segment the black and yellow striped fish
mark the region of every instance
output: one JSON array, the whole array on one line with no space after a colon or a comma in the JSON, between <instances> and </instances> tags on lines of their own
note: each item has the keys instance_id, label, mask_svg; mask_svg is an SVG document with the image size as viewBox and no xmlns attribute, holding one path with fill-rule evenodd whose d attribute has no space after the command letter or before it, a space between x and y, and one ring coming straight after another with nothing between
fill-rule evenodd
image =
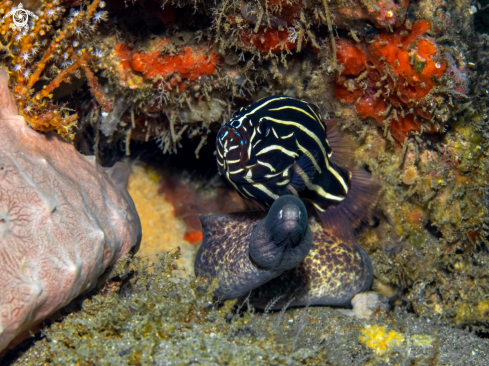
<instances>
[{"instance_id":1,"label":"black and yellow striped fish","mask_svg":"<svg viewBox=\"0 0 489 366\"><path fill-rule=\"evenodd\" d=\"M222 126L218 133L216 141L218 169L241 195L262 207L271 205L278 197L289 193L309 201L314 205L323 223L334 222L341 225L350 224L354 226L370 211L375 203L376 187L368 172L360 170L348 170L338 167L334 162L333 155L334 151L327 137L327 121L323 121L318 108L307 101L285 96L278 95L264 98L236 112L230 120Z\"/></svg>"}]
</instances>

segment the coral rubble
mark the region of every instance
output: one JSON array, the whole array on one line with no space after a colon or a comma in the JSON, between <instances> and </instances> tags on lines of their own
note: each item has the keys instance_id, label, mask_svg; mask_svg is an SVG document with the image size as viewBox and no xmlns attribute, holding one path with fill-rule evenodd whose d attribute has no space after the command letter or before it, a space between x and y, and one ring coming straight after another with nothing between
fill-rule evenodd
<instances>
[{"instance_id":1,"label":"coral rubble","mask_svg":"<svg viewBox=\"0 0 489 366\"><path fill-rule=\"evenodd\" d=\"M131 250L137 251L141 237L141 228L137 212L131 199L125 188L128 170L122 163L117 163L113 168L103 169L96 163L94 157L84 157L69 144L55 137L38 133L28 127L24 118L18 115L16 105L7 87L8 77L6 70L0 70L0 135L2 142L0 149L0 260L2 271L0 278L0 351L5 348L14 337L34 326L51 314L68 303L81 293L93 287L106 269Z\"/></svg>"}]
</instances>

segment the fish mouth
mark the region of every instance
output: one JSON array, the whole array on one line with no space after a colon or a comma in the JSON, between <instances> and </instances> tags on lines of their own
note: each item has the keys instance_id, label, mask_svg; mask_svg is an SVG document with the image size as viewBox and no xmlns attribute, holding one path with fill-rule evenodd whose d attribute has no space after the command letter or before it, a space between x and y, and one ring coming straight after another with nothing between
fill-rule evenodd
<instances>
[{"instance_id":1,"label":"fish mouth","mask_svg":"<svg viewBox=\"0 0 489 366\"><path fill-rule=\"evenodd\" d=\"M280 224L277 226L282 230L289 233L288 236L290 236L290 233L296 231L299 224L298 220L292 219L288 219L290 220L285 220Z\"/></svg>"},{"instance_id":2,"label":"fish mouth","mask_svg":"<svg viewBox=\"0 0 489 366\"><path fill-rule=\"evenodd\" d=\"M294 248L301 242L302 238L301 231L302 233L303 229L300 225L299 220L285 220L276 226L278 230L282 231L282 237L280 241L276 243L278 247L286 247L290 246L290 247Z\"/></svg>"},{"instance_id":3,"label":"fish mouth","mask_svg":"<svg viewBox=\"0 0 489 366\"><path fill-rule=\"evenodd\" d=\"M279 211L277 219L275 232L277 233L280 238L279 242L277 243L279 246L290 245L293 247L297 246L302 239L303 229L300 223L301 218L301 214L300 209L297 205L293 204L287 204Z\"/></svg>"}]
</instances>

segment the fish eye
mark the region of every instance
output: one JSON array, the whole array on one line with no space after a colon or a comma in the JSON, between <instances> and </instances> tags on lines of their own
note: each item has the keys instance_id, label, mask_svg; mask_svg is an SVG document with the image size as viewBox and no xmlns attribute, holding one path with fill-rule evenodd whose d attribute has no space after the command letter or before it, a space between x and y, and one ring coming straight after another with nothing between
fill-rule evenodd
<instances>
[{"instance_id":1,"label":"fish eye","mask_svg":"<svg viewBox=\"0 0 489 366\"><path fill-rule=\"evenodd\" d=\"M268 121L263 119L261 120L260 121L260 125L259 123L258 129L259 133L265 136L265 138L268 134L270 130Z\"/></svg>"},{"instance_id":2,"label":"fish eye","mask_svg":"<svg viewBox=\"0 0 489 366\"><path fill-rule=\"evenodd\" d=\"M235 120L231 122L230 125L234 128L239 128L241 126L241 122L237 120Z\"/></svg>"}]
</instances>

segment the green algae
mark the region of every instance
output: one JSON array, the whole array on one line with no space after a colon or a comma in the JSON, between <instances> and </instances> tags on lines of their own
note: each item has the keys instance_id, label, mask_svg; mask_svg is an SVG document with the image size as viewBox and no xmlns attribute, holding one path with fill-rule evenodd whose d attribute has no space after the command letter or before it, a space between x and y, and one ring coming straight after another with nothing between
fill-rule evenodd
<instances>
[{"instance_id":1,"label":"green algae","mask_svg":"<svg viewBox=\"0 0 489 366\"><path fill-rule=\"evenodd\" d=\"M425 243L426 237L426 232L424 231L419 231L412 229L409 235L409 240L413 246L420 246Z\"/></svg>"},{"instance_id":2,"label":"green algae","mask_svg":"<svg viewBox=\"0 0 489 366\"><path fill-rule=\"evenodd\" d=\"M459 364L472 365L483 365L489 352L489 341L481 339L468 332L443 326L437 321L425 321L404 312L379 310L372 319L359 319L342 315L334 309L326 307L295 309L271 313L255 311L251 308L238 306L235 301L227 301L219 305L211 298L209 285L195 280L182 280L173 276L175 252L161 256L161 266L151 267L136 257L120 260L112 275L115 275L99 293L84 300L81 309L42 329L42 338L15 360L10 361L10 365L280 365L382 365L395 363L399 365Z\"/></svg>"},{"instance_id":3,"label":"green algae","mask_svg":"<svg viewBox=\"0 0 489 366\"><path fill-rule=\"evenodd\" d=\"M121 260L113 272L117 280L109 283L99 294L85 300L80 311L71 313L61 322L53 324L43 331L45 337L23 356L19 358L16 364L35 364L41 359L50 363L64 365L75 364L118 365L165 364L169 365L202 364L299 364L319 353L312 350L293 350L295 329L270 328L270 323L250 310L237 314L231 311L235 301L231 301L217 307L209 294L208 285L194 281L185 281L171 275L175 266L172 262L179 253L169 253L161 257L161 265L154 269L136 258ZM283 342L274 342L274 336L279 329Z\"/></svg>"}]
</instances>

